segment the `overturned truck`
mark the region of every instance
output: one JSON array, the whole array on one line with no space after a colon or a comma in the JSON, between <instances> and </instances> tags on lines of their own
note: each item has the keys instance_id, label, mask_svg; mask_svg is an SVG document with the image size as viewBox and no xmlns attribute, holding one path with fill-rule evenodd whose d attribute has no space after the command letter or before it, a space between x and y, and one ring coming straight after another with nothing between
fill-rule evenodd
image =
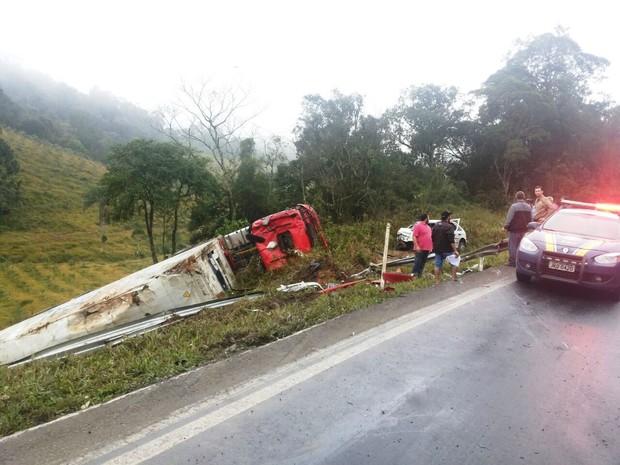
<instances>
[{"instance_id":1,"label":"overturned truck","mask_svg":"<svg viewBox=\"0 0 620 465\"><path fill-rule=\"evenodd\" d=\"M85 352L110 341L119 341L128 335L137 334L144 328L149 328L166 317L184 315L228 300L235 287L235 273L240 263L250 255L258 253L266 269L275 269L285 265L287 256L295 250L308 252L317 238L327 247L316 212L305 204L256 220L250 227L222 237L209 240L114 282L39 313L0 332L0 365L14 365L36 359L71 353Z\"/></svg>"},{"instance_id":2,"label":"overturned truck","mask_svg":"<svg viewBox=\"0 0 620 465\"><path fill-rule=\"evenodd\" d=\"M46 357L51 348L65 345L69 342L82 339L165 312L194 305L198 305L223 297L235 286L235 276L218 239L213 239L161 262L148 267L107 285L37 314L0 332L0 364L14 364L24 360Z\"/></svg>"}]
</instances>

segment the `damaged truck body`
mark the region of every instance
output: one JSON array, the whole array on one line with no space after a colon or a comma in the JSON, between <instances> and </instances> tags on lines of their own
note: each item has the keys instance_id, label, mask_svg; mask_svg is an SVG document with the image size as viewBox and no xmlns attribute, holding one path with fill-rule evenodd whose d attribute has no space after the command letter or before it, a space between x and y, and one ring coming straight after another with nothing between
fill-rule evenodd
<instances>
[{"instance_id":1,"label":"damaged truck body","mask_svg":"<svg viewBox=\"0 0 620 465\"><path fill-rule=\"evenodd\" d=\"M234 274L219 240L213 239L161 262L150 266L116 281L37 314L0 332L0 364L13 364L29 358L37 358L49 348L105 331L177 308L195 305L223 297L235 285Z\"/></svg>"},{"instance_id":2,"label":"damaged truck body","mask_svg":"<svg viewBox=\"0 0 620 465\"><path fill-rule=\"evenodd\" d=\"M285 265L287 256L295 250L306 252L312 248L315 238L320 237L326 247L318 217L312 208L306 205L300 205L255 221L251 227L214 239L209 240L114 282L43 311L0 332L0 365L14 365L41 358L70 353L78 353L93 345L93 341L107 341L105 334L114 333L116 341L135 330L135 326L145 324L163 316L180 315L184 311L209 307L230 297L235 287L235 274L241 262L251 253L259 253L265 269L275 269Z\"/></svg>"},{"instance_id":3,"label":"damaged truck body","mask_svg":"<svg viewBox=\"0 0 620 465\"><path fill-rule=\"evenodd\" d=\"M286 266L287 260L291 255L305 253L311 250L319 240L326 250L328 246L317 213L309 205L299 204L294 207L269 215L255 221L249 226L225 235L223 239L226 248L235 267L241 267L246 265L252 257L258 255L262 265L267 270L274 270Z\"/></svg>"}]
</instances>

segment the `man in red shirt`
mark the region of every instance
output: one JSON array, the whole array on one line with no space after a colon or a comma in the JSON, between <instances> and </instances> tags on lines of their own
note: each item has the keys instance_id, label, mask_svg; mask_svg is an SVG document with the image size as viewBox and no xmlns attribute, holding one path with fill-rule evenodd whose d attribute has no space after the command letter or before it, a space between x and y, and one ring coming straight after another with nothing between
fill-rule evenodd
<instances>
[{"instance_id":1,"label":"man in red shirt","mask_svg":"<svg viewBox=\"0 0 620 465\"><path fill-rule=\"evenodd\" d=\"M417 278L421 277L429 254L433 247L431 235L432 231L428 224L429 218L427 213L421 213L419 217L419 221L414 224L412 235L415 254L415 258L413 266L412 275Z\"/></svg>"}]
</instances>

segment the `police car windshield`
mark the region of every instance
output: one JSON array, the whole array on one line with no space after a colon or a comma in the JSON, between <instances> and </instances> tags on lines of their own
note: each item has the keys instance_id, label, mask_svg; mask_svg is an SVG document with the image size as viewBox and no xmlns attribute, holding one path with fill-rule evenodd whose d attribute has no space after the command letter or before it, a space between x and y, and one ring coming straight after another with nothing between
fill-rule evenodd
<instances>
[{"instance_id":1,"label":"police car windshield","mask_svg":"<svg viewBox=\"0 0 620 465\"><path fill-rule=\"evenodd\" d=\"M616 217L607 217L585 212L570 212L570 210L558 212L547 220L544 225L544 229L565 233L573 234L577 236L587 236L610 240L620 240L620 218Z\"/></svg>"}]
</instances>

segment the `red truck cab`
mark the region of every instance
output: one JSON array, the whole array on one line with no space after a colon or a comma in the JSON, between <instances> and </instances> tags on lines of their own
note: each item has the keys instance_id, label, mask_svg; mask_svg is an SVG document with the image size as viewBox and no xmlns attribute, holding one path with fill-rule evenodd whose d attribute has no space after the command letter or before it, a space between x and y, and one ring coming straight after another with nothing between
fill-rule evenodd
<instances>
[{"instance_id":1,"label":"red truck cab","mask_svg":"<svg viewBox=\"0 0 620 465\"><path fill-rule=\"evenodd\" d=\"M316 241L320 240L324 247L329 247L324 236L317 213L309 205L299 204L292 208L269 215L253 222L250 228L250 237L255 244L266 270L278 269L286 265L287 257L296 253L305 253L312 249Z\"/></svg>"}]
</instances>

